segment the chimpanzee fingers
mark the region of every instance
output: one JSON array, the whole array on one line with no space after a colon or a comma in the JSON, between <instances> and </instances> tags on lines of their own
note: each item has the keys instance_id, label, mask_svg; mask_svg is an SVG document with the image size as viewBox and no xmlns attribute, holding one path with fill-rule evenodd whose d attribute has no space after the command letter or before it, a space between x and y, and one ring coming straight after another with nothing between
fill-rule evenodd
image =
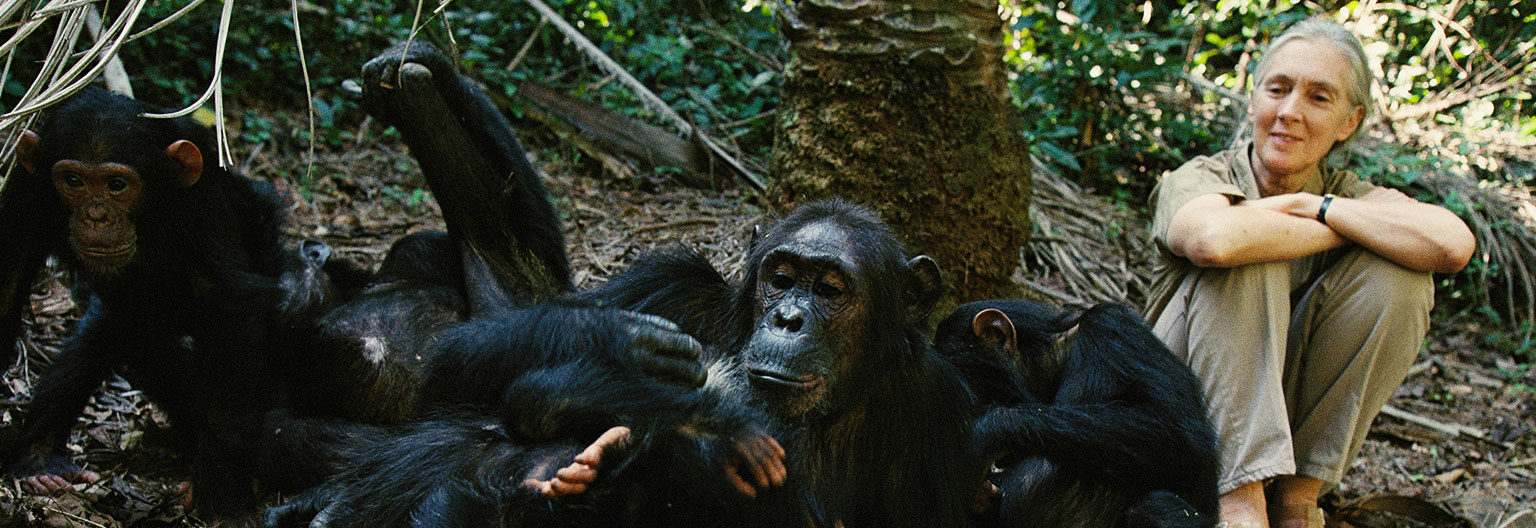
<instances>
[{"instance_id":1,"label":"chimpanzee fingers","mask_svg":"<svg viewBox=\"0 0 1536 528\"><path fill-rule=\"evenodd\" d=\"M595 468L600 467L602 455L607 448L619 445L628 440L631 431L628 427L616 426L607 430L575 457L574 461Z\"/></svg>"},{"instance_id":2,"label":"chimpanzee fingers","mask_svg":"<svg viewBox=\"0 0 1536 528\"><path fill-rule=\"evenodd\" d=\"M556 480L564 482L568 484L586 484L595 481L597 476L597 469L586 464L576 463L571 464L556 471Z\"/></svg>"},{"instance_id":3,"label":"chimpanzee fingers","mask_svg":"<svg viewBox=\"0 0 1536 528\"><path fill-rule=\"evenodd\" d=\"M595 481L597 475L596 470L583 464L573 464L558 471L555 478L548 482L549 486L544 495L548 497L554 497L576 495L584 493L591 482Z\"/></svg>"},{"instance_id":4,"label":"chimpanzee fingers","mask_svg":"<svg viewBox=\"0 0 1536 528\"><path fill-rule=\"evenodd\" d=\"M75 470L59 474L42 474L29 476L21 479L21 486L27 491L34 494L49 495L57 493L69 487L75 482L96 482L101 477L98 473L87 470Z\"/></svg>"},{"instance_id":5,"label":"chimpanzee fingers","mask_svg":"<svg viewBox=\"0 0 1536 528\"><path fill-rule=\"evenodd\" d=\"M768 457L770 473L771 484L775 486L781 486L787 478L787 468L784 462L784 458L787 454L780 444L772 437L765 434L763 435L770 456Z\"/></svg>"},{"instance_id":6,"label":"chimpanzee fingers","mask_svg":"<svg viewBox=\"0 0 1536 528\"><path fill-rule=\"evenodd\" d=\"M294 501L269 508L264 512L262 524L263 528L277 528L296 525L306 519L314 520L316 514L315 505L311 504L306 501Z\"/></svg>"},{"instance_id":7,"label":"chimpanzee fingers","mask_svg":"<svg viewBox=\"0 0 1536 528\"><path fill-rule=\"evenodd\" d=\"M181 481L176 487L174 493L174 497L179 497L181 503L184 508L189 509L193 508L195 504L192 485L190 481Z\"/></svg>"},{"instance_id":8,"label":"chimpanzee fingers","mask_svg":"<svg viewBox=\"0 0 1536 528\"><path fill-rule=\"evenodd\" d=\"M681 332L681 328L672 321L664 317L645 313L625 310L621 313L630 319L638 326L645 326L658 327L665 331L676 333Z\"/></svg>"},{"instance_id":9,"label":"chimpanzee fingers","mask_svg":"<svg viewBox=\"0 0 1536 528\"><path fill-rule=\"evenodd\" d=\"M336 502L327 506L316 514L309 524L307 528L330 528L333 521L341 515L342 507L340 502Z\"/></svg>"},{"instance_id":10,"label":"chimpanzee fingers","mask_svg":"<svg viewBox=\"0 0 1536 528\"><path fill-rule=\"evenodd\" d=\"M737 491L743 495L750 497L756 497L757 489L740 476L737 465L733 464L728 464L725 469L727 480Z\"/></svg>"},{"instance_id":11,"label":"chimpanzee fingers","mask_svg":"<svg viewBox=\"0 0 1536 528\"><path fill-rule=\"evenodd\" d=\"M454 71L454 67L445 56L430 45L421 41L413 41L408 43L403 42L392 47L365 63L362 69L365 87L365 91L377 87L392 89L399 87L397 83L400 65L414 62L423 66L429 71Z\"/></svg>"},{"instance_id":12,"label":"chimpanzee fingers","mask_svg":"<svg viewBox=\"0 0 1536 528\"><path fill-rule=\"evenodd\" d=\"M647 357L640 358L642 372L663 382L676 384L691 388L702 387L707 378L707 370L700 362L652 355Z\"/></svg>"},{"instance_id":13,"label":"chimpanzee fingers","mask_svg":"<svg viewBox=\"0 0 1536 528\"><path fill-rule=\"evenodd\" d=\"M21 479L21 484L23 489L32 494L41 495L50 495L68 486L67 481L56 475L35 475Z\"/></svg>"},{"instance_id":14,"label":"chimpanzee fingers","mask_svg":"<svg viewBox=\"0 0 1536 528\"><path fill-rule=\"evenodd\" d=\"M662 317L634 312L622 312L630 323L625 329L630 338L630 348L644 372L663 381L680 383L693 387L703 386L707 371L699 360L702 354L703 347L696 339L682 332L676 324Z\"/></svg>"}]
</instances>

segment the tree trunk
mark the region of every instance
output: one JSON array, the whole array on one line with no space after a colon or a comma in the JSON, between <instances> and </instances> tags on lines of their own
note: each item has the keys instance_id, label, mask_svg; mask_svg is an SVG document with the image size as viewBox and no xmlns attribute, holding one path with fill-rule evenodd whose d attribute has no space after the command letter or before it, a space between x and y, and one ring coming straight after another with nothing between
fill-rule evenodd
<instances>
[{"instance_id":1,"label":"tree trunk","mask_svg":"<svg viewBox=\"0 0 1536 528\"><path fill-rule=\"evenodd\" d=\"M780 26L790 43L790 61L785 71L772 164L776 200L781 206L837 195L875 208L906 241L911 252L934 256L958 300L1019 296L1011 277L1029 233L1030 163L1016 108L1011 103L1002 59L1004 35L995 0L793 0L780 8Z\"/></svg>"}]
</instances>

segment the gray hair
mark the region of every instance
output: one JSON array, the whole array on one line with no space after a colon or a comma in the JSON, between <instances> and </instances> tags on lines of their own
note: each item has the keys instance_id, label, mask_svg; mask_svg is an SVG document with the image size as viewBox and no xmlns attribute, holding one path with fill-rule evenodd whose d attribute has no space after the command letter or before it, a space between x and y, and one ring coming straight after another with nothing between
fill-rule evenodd
<instances>
[{"instance_id":1,"label":"gray hair","mask_svg":"<svg viewBox=\"0 0 1536 528\"><path fill-rule=\"evenodd\" d=\"M1365 113L1360 124L1348 138L1335 144L1329 151L1330 156L1344 150L1363 130L1374 112L1375 106L1370 88L1375 79L1362 45L1353 33L1328 18L1312 17L1293 24L1271 42L1255 68L1253 78L1256 87L1261 83L1271 64L1272 51L1280 49L1283 45L1293 40L1303 40L1330 44L1346 58L1348 76L1345 87L1346 97L1351 105L1365 108ZM1245 121L1233 143L1239 143L1252 135L1251 122Z\"/></svg>"}]
</instances>

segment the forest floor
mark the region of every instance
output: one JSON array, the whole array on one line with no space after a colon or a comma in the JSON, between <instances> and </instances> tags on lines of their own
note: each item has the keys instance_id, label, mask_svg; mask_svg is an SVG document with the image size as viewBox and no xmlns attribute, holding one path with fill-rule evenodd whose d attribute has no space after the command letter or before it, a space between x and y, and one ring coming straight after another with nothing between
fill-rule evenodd
<instances>
[{"instance_id":1,"label":"forest floor","mask_svg":"<svg viewBox=\"0 0 1536 528\"><path fill-rule=\"evenodd\" d=\"M1389 404L1402 413L1377 419L1361 453L1339 487L1324 500L1333 506L1389 493L1423 499L1465 520L1459 525L1495 528L1536 528L1536 434L1536 370L1525 370L1513 360L1477 347L1487 329L1437 313L1425 354ZM773 221L757 199L737 189L699 190L631 174L619 176L547 136L532 141L556 146L534 150L551 195L563 217L577 287L598 283L650 249L672 243L692 245L734 278L755 225ZM69 445L82 461L104 475L100 481L52 498L25 494L14 479L0 480L0 526L202 526L185 514L174 488L188 476L186 461L165 447L166 417L119 378L92 400ZM343 257L375 265L395 238L410 231L442 227L435 203L415 190L423 186L419 173L395 138L365 124L353 144L322 150L315 158L311 179L292 176L306 173L301 148L255 148L235 158L246 175L281 182L293 197L291 235L325 240ZM57 273L37 287L24 340L25 360L4 375L0 388L0 441L12 437L30 388L79 314L68 294L66 278ZM1401 522L1378 526L1418 526Z\"/></svg>"}]
</instances>

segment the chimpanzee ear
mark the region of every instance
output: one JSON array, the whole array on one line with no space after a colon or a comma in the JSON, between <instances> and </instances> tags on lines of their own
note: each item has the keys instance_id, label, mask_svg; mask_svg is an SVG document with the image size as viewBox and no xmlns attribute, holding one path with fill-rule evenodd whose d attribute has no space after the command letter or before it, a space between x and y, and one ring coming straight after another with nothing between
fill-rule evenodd
<instances>
[{"instance_id":1,"label":"chimpanzee ear","mask_svg":"<svg viewBox=\"0 0 1536 528\"><path fill-rule=\"evenodd\" d=\"M754 224L752 230L752 234L747 248L749 252L753 249L755 249L757 245L763 238L763 230L760 224Z\"/></svg>"},{"instance_id":2,"label":"chimpanzee ear","mask_svg":"<svg viewBox=\"0 0 1536 528\"><path fill-rule=\"evenodd\" d=\"M909 320L915 322L925 319L937 303L941 295L943 286L940 270L934 261L925 254L911 258L907 264L910 274L908 289L909 298L913 304L909 307Z\"/></svg>"},{"instance_id":3,"label":"chimpanzee ear","mask_svg":"<svg viewBox=\"0 0 1536 528\"><path fill-rule=\"evenodd\" d=\"M1011 320L1001 311L989 308L980 312L973 318L972 325L973 333L984 344L991 347L1004 348L1012 354L1017 352L1016 329Z\"/></svg>"},{"instance_id":4,"label":"chimpanzee ear","mask_svg":"<svg viewBox=\"0 0 1536 528\"><path fill-rule=\"evenodd\" d=\"M35 157L37 148L40 143L40 136L31 130L24 130L18 141L15 151L15 156L19 164L29 173L37 174Z\"/></svg>"},{"instance_id":5,"label":"chimpanzee ear","mask_svg":"<svg viewBox=\"0 0 1536 528\"><path fill-rule=\"evenodd\" d=\"M166 154L178 163L181 168L181 172L173 175L174 180L182 187L188 187L196 183L201 176L203 165L203 156L197 146L188 140L179 140L166 147Z\"/></svg>"}]
</instances>

